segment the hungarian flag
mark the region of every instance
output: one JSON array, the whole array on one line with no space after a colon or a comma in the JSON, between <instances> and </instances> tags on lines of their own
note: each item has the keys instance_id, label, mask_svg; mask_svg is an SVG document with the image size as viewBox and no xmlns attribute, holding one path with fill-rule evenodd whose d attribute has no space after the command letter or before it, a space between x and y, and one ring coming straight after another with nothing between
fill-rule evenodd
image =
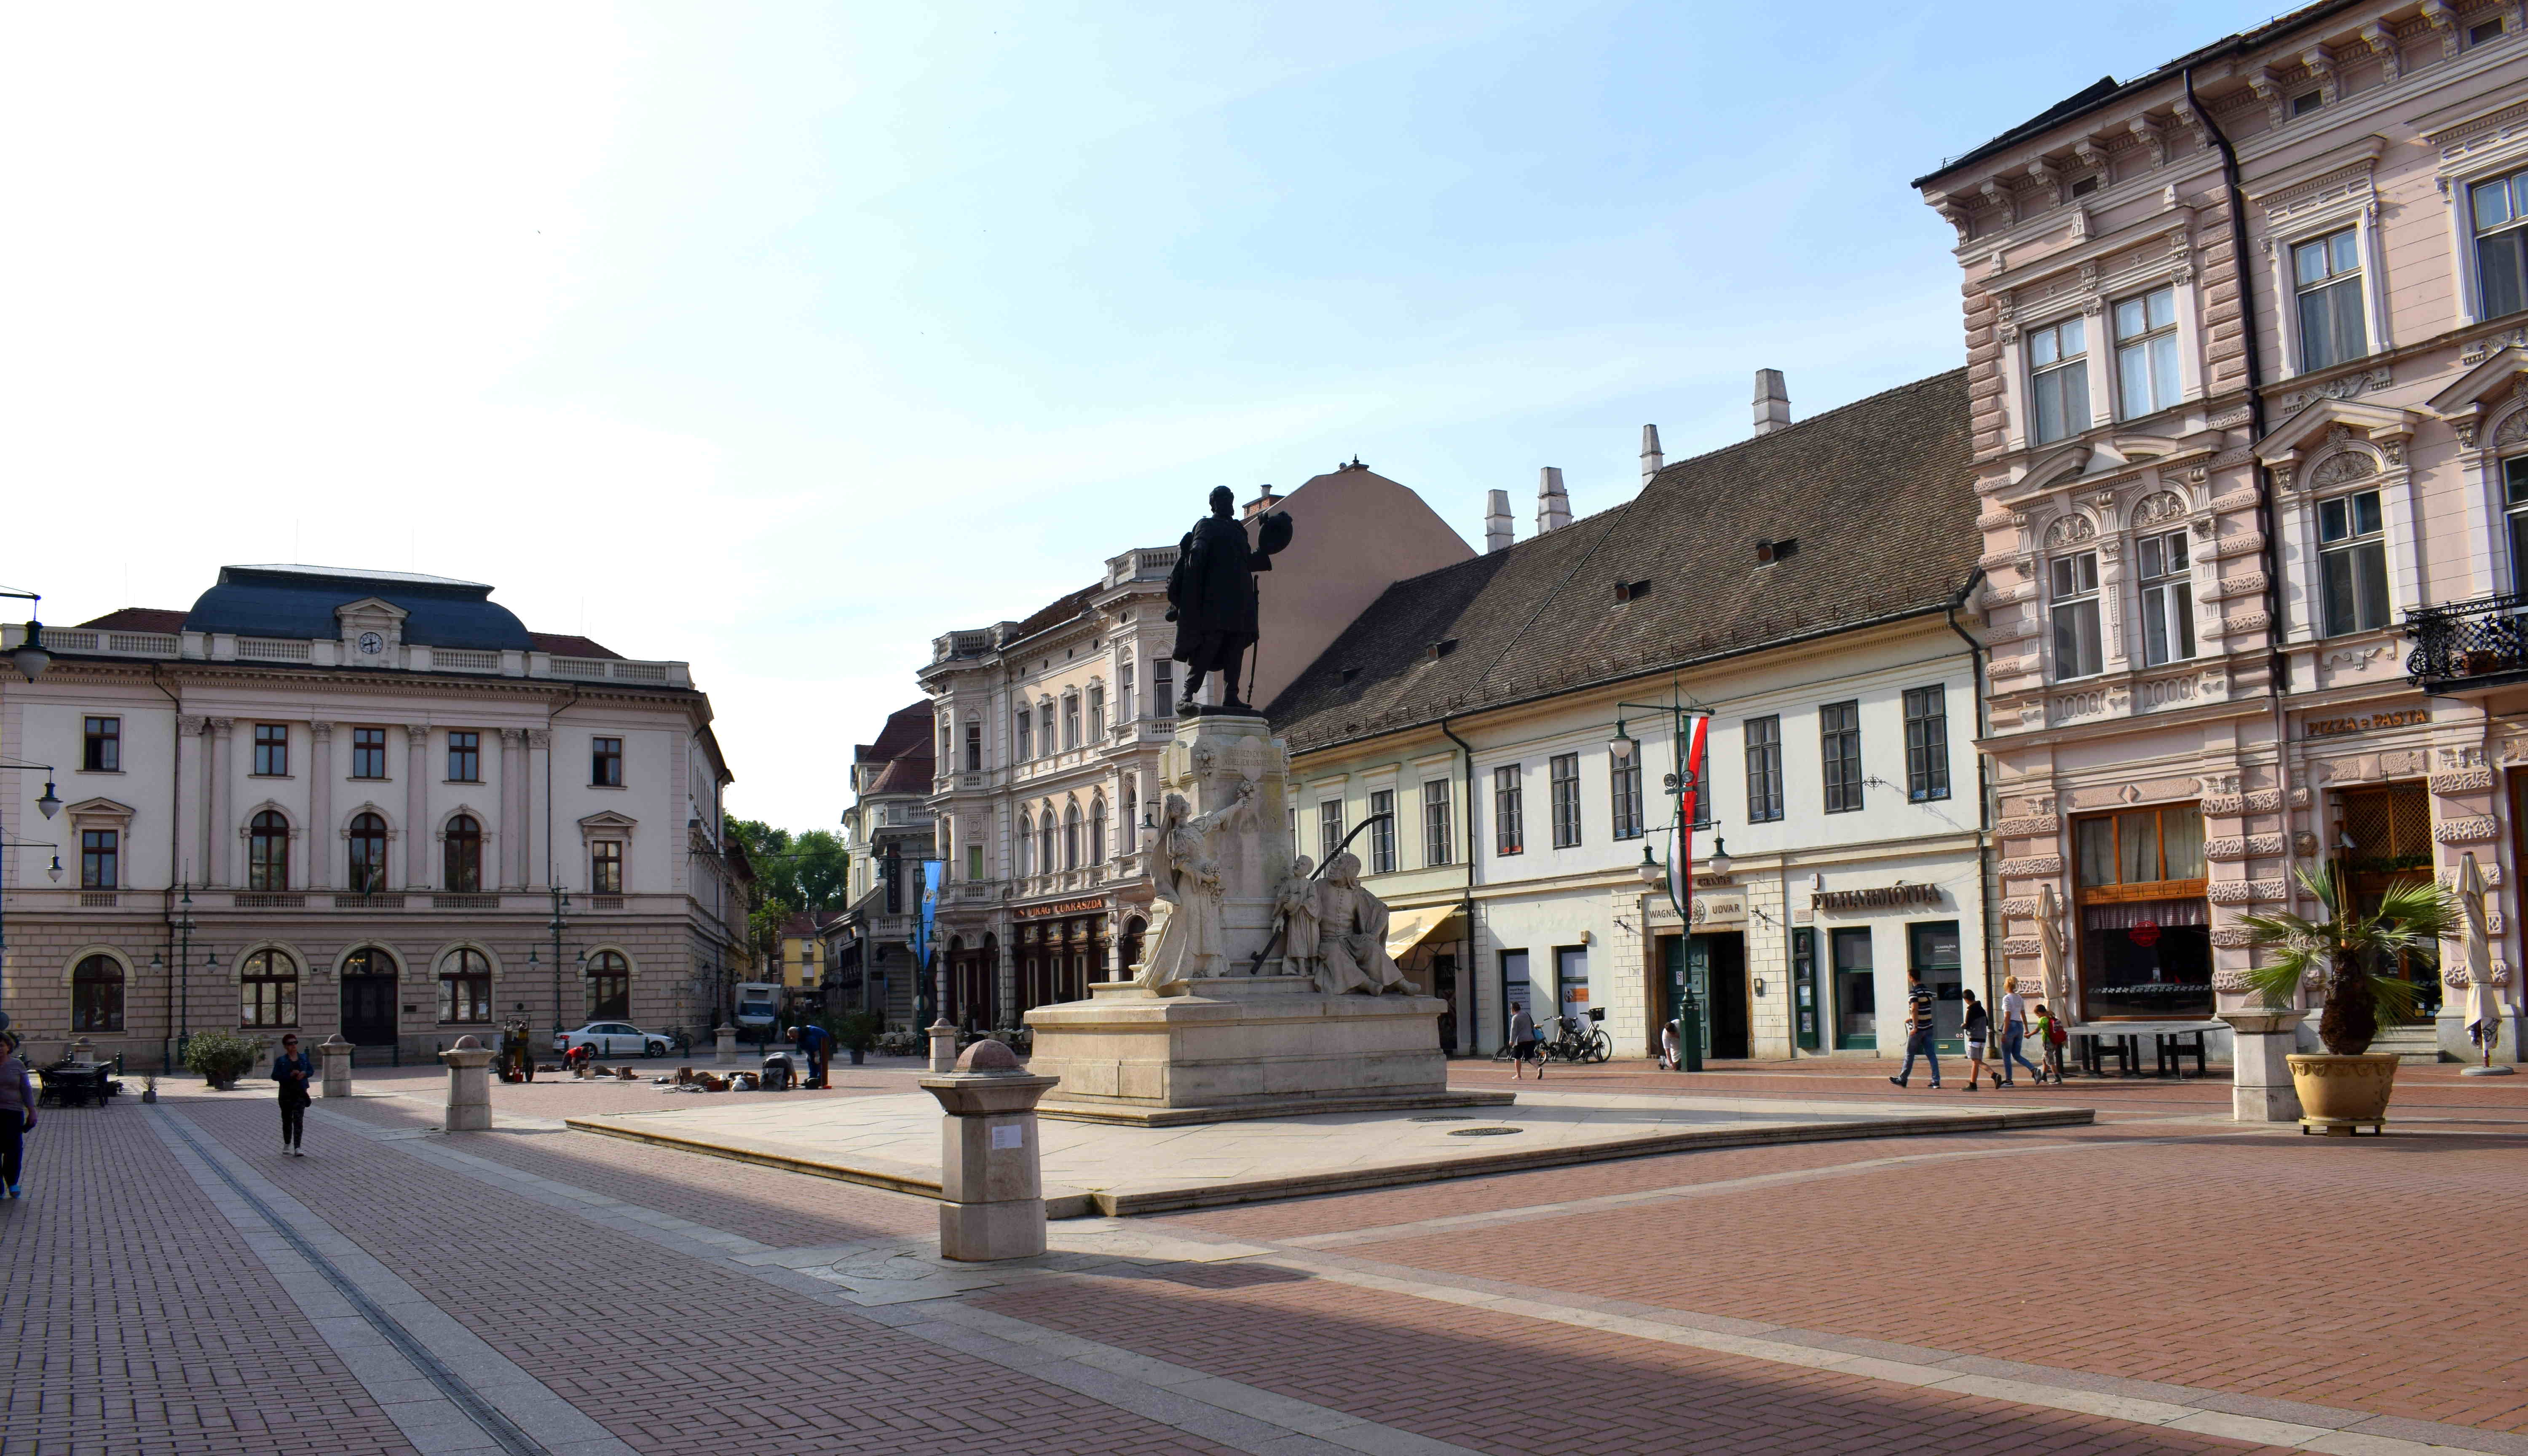
<instances>
[{"instance_id":1,"label":"hungarian flag","mask_svg":"<svg viewBox=\"0 0 2528 1456\"><path fill-rule=\"evenodd\" d=\"M1692 825L1702 819L1701 803L1704 792L1708 716L1693 717L1691 741L1684 761L1676 824L1672 828L1672 841L1668 867L1670 899L1684 920L1691 923L1692 888Z\"/></svg>"}]
</instances>

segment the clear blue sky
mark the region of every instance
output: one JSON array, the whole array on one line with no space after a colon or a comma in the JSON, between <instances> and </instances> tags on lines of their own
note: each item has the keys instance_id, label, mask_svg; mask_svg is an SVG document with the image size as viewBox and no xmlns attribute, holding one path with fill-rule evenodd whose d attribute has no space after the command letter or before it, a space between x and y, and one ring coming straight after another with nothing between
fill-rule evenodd
<instances>
[{"instance_id":1,"label":"clear blue sky","mask_svg":"<svg viewBox=\"0 0 2528 1456\"><path fill-rule=\"evenodd\" d=\"M1640 425L1658 422L1672 459L1741 438L1755 368L1781 367L1802 417L1960 362L1953 235L1906 182L2107 73L2126 78L2267 15L2252 5L2092 6L2062 26L2024 5L1289 5L1263 7L894 5L16 8L0 23L0 158L13 215L0 246L12 293L0 338L0 462L12 506L0 581L44 592L55 623L128 604L185 606L225 562L299 559L485 579L539 630L584 631L630 656L688 658L714 701L742 812L797 828L830 824L844 804L849 748L909 701L932 635L1029 612L1128 546L1173 542L1213 485L1290 487L1356 452L1480 542L1483 492L1509 489L1526 535L1538 466L1561 465L1582 513L1633 491Z\"/></svg>"}]
</instances>

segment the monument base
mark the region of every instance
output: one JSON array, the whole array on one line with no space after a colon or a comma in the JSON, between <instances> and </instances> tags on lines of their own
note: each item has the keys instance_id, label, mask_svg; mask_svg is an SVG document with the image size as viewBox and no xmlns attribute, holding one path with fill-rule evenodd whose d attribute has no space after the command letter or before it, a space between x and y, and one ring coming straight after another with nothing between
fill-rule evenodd
<instances>
[{"instance_id":1,"label":"monument base","mask_svg":"<svg viewBox=\"0 0 2528 1456\"><path fill-rule=\"evenodd\" d=\"M1061 1078L1036 1109L1045 1118L1144 1126L1159 1126L1330 1113L1504 1105L1514 1100L1510 1092L1450 1090L1436 1025L1447 1003L1427 996L1324 996L1303 976L1237 976L1190 980L1179 995L1155 996L1127 985L1099 986L1092 1000L1036 1008L1026 1014L1034 1039L1029 1072Z\"/></svg>"}]
</instances>

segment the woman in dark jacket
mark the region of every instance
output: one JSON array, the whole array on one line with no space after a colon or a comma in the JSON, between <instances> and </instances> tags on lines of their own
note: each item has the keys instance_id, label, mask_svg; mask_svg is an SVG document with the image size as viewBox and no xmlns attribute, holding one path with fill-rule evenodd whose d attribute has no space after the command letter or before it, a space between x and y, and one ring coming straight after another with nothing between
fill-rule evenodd
<instances>
[{"instance_id":1,"label":"woman in dark jacket","mask_svg":"<svg viewBox=\"0 0 2528 1456\"><path fill-rule=\"evenodd\" d=\"M282 1051L273 1065L271 1075L278 1086L282 1124L283 1152L285 1156L304 1156L300 1149L306 1109L310 1101L309 1085L314 1070L311 1058L299 1050L298 1037L292 1033L283 1037Z\"/></svg>"}]
</instances>

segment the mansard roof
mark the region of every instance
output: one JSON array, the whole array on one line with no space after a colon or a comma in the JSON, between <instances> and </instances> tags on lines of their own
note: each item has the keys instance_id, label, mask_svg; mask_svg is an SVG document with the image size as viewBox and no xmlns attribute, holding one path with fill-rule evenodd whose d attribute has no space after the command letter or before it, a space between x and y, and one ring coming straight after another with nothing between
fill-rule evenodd
<instances>
[{"instance_id":1,"label":"mansard roof","mask_svg":"<svg viewBox=\"0 0 2528 1456\"><path fill-rule=\"evenodd\" d=\"M490 601L491 586L424 575L290 564L224 566L216 585L199 597L184 619L184 631L273 638L317 639L338 637L337 608L371 598L403 611L401 634L406 643L470 650L534 650L531 634L508 608Z\"/></svg>"},{"instance_id":2,"label":"mansard roof","mask_svg":"<svg viewBox=\"0 0 2528 1456\"><path fill-rule=\"evenodd\" d=\"M856 746L855 758L859 763L885 762L910 754L930 757L934 717L933 704L925 698L890 714L874 743Z\"/></svg>"}]
</instances>

